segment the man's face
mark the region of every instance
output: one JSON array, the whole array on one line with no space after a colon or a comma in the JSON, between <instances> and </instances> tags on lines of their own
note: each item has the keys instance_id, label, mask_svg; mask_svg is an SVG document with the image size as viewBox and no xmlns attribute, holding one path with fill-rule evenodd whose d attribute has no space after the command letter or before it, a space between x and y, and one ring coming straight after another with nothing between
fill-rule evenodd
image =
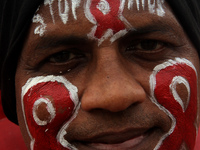
<instances>
[{"instance_id":1,"label":"man's face","mask_svg":"<svg viewBox=\"0 0 200 150\"><path fill-rule=\"evenodd\" d=\"M19 122L26 144L31 149L52 149L109 150L113 149L120 150L146 150L159 149L164 150L193 149L198 125L199 104L198 99L199 61L198 54L167 4L162 0L153 1L117 0L88 0L82 1L76 0L66 1L58 0L51 1L46 0L39 8L34 17L18 64L15 80L16 84L17 109Z\"/></svg>"}]
</instances>

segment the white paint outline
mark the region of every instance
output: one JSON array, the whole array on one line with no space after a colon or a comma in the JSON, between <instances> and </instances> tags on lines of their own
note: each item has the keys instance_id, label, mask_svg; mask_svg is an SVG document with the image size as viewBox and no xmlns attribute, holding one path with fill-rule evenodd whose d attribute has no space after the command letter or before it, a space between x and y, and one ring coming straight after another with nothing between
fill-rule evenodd
<instances>
[{"instance_id":1,"label":"white paint outline","mask_svg":"<svg viewBox=\"0 0 200 150\"><path fill-rule=\"evenodd\" d=\"M148 8L150 13L153 14L155 13L155 8L156 6L155 7L156 1L157 0L153 0L153 4L152 5L151 0L148 0Z\"/></svg>"},{"instance_id":2,"label":"white paint outline","mask_svg":"<svg viewBox=\"0 0 200 150\"><path fill-rule=\"evenodd\" d=\"M110 4L105 0L100 0L100 1L96 7L98 8L96 9L98 9L105 15L109 13L110 11Z\"/></svg>"},{"instance_id":3,"label":"white paint outline","mask_svg":"<svg viewBox=\"0 0 200 150\"><path fill-rule=\"evenodd\" d=\"M128 8L130 11L133 6L134 2L134 1L135 0L128 0Z\"/></svg>"},{"instance_id":4,"label":"white paint outline","mask_svg":"<svg viewBox=\"0 0 200 150\"><path fill-rule=\"evenodd\" d=\"M80 6L81 0L71 0L72 6L72 13L75 20L77 20L76 9Z\"/></svg>"},{"instance_id":5,"label":"white paint outline","mask_svg":"<svg viewBox=\"0 0 200 150\"><path fill-rule=\"evenodd\" d=\"M77 114L80 107L80 104L78 96L78 90L76 86L75 86L71 83L65 78L62 76L58 76L51 75L47 76L39 76L31 78L30 77L22 88L21 97L21 102L23 115L26 128L28 134L30 138L30 146L31 150L34 150L35 138L31 135L27 122L25 114L24 102L24 97L25 95L28 91L30 89L34 86L40 83L45 82L58 82L64 84L64 86L68 89L69 93L69 95L71 99L74 103L75 107L74 108L74 115L70 118L70 122L75 118ZM73 148L73 145L71 145L70 148ZM63 128L64 127L60 128L63 129ZM74 149L76 149L75 146ZM58 141L61 142L63 141ZM62 142L61 144L63 145ZM70 147L65 147L68 148Z\"/></svg>"},{"instance_id":6,"label":"white paint outline","mask_svg":"<svg viewBox=\"0 0 200 150\"><path fill-rule=\"evenodd\" d=\"M158 142L154 149L154 150L158 150L163 142L166 138L167 137L173 132L176 125L176 120L174 116L164 107L158 103L156 99L154 94L154 90L156 85L156 77L155 77L158 71L154 70L154 71L150 77L150 84L151 90L150 88L151 94L150 100L158 107L158 108L169 116L172 121L171 127L169 131L161 137L161 138Z\"/></svg>"},{"instance_id":7,"label":"white paint outline","mask_svg":"<svg viewBox=\"0 0 200 150\"><path fill-rule=\"evenodd\" d=\"M44 21L43 17L39 14L35 14L32 19L32 22L35 23L41 23L41 25L37 26L34 31L34 34L38 34L39 36L43 36L46 30L47 25L44 23Z\"/></svg>"},{"instance_id":8,"label":"white paint outline","mask_svg":"<svg viewBox=\"0 0 200 150\"><path fill-rule=\"evenodd\" d=\"M140 0L136 0L137 8L138 12L140 9Z\"/></svg>"},{"instance_id":9,"label":"white paint outline","mask_svg":"<svg viewBox=\"0 0 200 150\"><path fill-rule=\"evenodd\" d=\"M140 0L134 0L128 0L128 8L130 11L132 7L133 9L134 3L134 1L136 2L137 11L141 10L140 9ZM144 0L142 0L142 5L144 11Z\"/></svg>"},{"instance_id":10,"label":"white paint outline","mask_svg":"<svg viewBox=\"0 0 200 150\"><path fill-rule=\"evenodd\" d=\"M95 37L95 33L97 29L97 22L95 18L92 14L90 10L91 2L91 0L87 0L85 4L84 5L84 10L85 16L88 20L89 21L96 26L92 27L91 31L87 35L89 39L93 39L97 40L99 39ZM98 44L99 46L99 41Z\"/></svg>"},{"instance_id":11,"label":"white paint outline","mask_svg":"<svg viewBox=\"0 0 200 150\"><path fill-rule=\"evenodd\" d=\"M114 36L113 35L113 30L111 29L107 29L103 36L99 39L98 40L98 46L100 46L103 42L104 41L110 37Z\"/></svg>"},{"instance_id":12,"label":"white paint outline","mask_svg":"<svg viewBox=\"0 0 200 150\"><path fill-rule=\"evenodd\" d=\"M118 16L120 19L125 25L125 27L126 25L128 29L132 29L131 28L133 29L132 25L129 23L123 15L124 8L126 0L120 0L120 5L118 14L120 14Z\"/></svg>"},{"instance_id":13,"label":"white paint outline","mask_svg":"<svg viewBox=\"0 0 200 150\"><path fill-rule=\"evenodd\" d=\"M52 20L55 25L55 22L53 10L52 5L54 1L55 0L44 0L44 5L46 5L44 6L49 5L50 12L52 19Z\"/></svg>"},{"instance_id":14,"label":"white paint outline","mask_svg":"<svg viewBox=\"0 0 200 150\"><path fill-rule=\"evenodd\" d=\"M72 116L67 122L67 123L64 124L59 131L56 138L57 138L57 139L61 144L63 147L67 148L71 148L73 150L77 150L77 148L73 145L68 142L64 137L67 133L66 130L71 122L75 119L78 113L79 108L80 110L81 103L81 101L77 106L75 110L75 111Z\"/></svg>"},{"instance_id":15,"label":"white paint outline","mask_svg":"<svg viewBox=\"0 0 200 150\"><path fill-rule=\"evenodd\" d=\"M84 10L85 16L91 23L96 25L97 22L95 18L90 11L91 1L92 0L87 0L85 4L84 5Z\"/></svg>"},{"instance_id":16,"label":"white paint outline","mask_svg":"<svg viewBox=\"0 0 200 150\"><path fill-rule=\"evenodd\" d=\"M110 38L110 42L112 43L121 37L122 37L128 33L128 30L126 29L122 30L121 30L115 34Z\"/></svg>"},{"instance_id":17,"label":"white paint outline","mask_svg":"<svg viewBox=\"0 0 200 150\"><path fill-rule=\"evenodd\" d=\"M153 1L153 3L151 3L152 0L148 0L147 3L148 1L148 7L149 13L153 14L155 13L159 16L163 17L165 15L164 6L165 0L153 0ZM137 11L140 11L141 6L144 11L145 9L145 0L128 0L128 8L130 11L132 7L133 9L134 4L136 4ZM157 3L157 7L156 5Z\"/></svg>"},{"instance_id":18,"label":"white paint outline","mask_svg":"<svg viewBox=\"0 0 200 150\"><path fill-rule=\"evenodd\" d=\"M120 38L119 37L120 33L122 33L121 37L122 35L123 37L124 33L125 32L115 33L119 35L116 36L112 34L108 34L108 33L112 33L109 31L105 31L105 32L101 39L99 39L94 36L95 34L95 29L97 29L97 23L98 24L95 18L90 11L91 1L92 0L87 0L84 6L84 10L85 16L88 20L96 26L96 27L93 27L91 31L88 35L88 37L93 39L98 40L98 45L99 45L103 42L103 38L104 40L109 38L109 36L108 35L113 39L109 41L111 42L111 43L118 39L116 37ZM64 24L66 24L68 20L69 10L69 2L66 0L58 0L58 12L61 19ZM157 13L158 16L162 16L162 18L165 14L164 8L163 7L165 0L157 0L157 8L156 5L156 0L153 0L153 4L152 5L151 0L148 0L148 5L149 13ZM36 14L33 18L33 23L41 23L41 25L36 27L34 31L34 34L38 34L41 36L43 36L47 26L44 22L44 20L40 14ZM122 14L123 12L126 0L120 0L120 5L118 15L119 19L125 24L126 28L126 30L133 28L132 26L126 19ZM100 0L99 4L97 6L98 8L104 15L109 13L110 9L109 4L106 0ZM140 4L141 4L144 11L145 7L145 0L141 0L143 1L141 3L140 0L130 0L128 2L128 9L132 9L130 8L133 7L134 1L135 1L138 12L140 9ZM75 20L77 20L76 9L80 6L81 0L71 0L72 13ZM55 25L55 21L54 14L52 5L54 1L55 0L44 0L44 6L49 5L50 12L52 19L52 20ZM63 8L61 7L64 7L64 11L62 10ZM104 8L100 6L105 6ZM64 2L64 6L62 6L63 4ZM115 38L113 37L111 36L115 36ZM64 1L63 3L61 2Z\"/></svg>"},{"instance_id":19,"label":"white paint outline","mask_svg":"<svg viewBox=\"0 0 200 150\"><path fill-rule=\"evenodd\" d=\"M175 76L173 79L171 85L170 83L170 88L175 100L179 103L182 108L183 112L185 112L187 108L190 101L190 86L187 80L184 78L180 76ZM177 92L176 87L177 84L181 84L181 83L185 85L186 88L188 93L188 97L186 102L186 106L185 108L184 104L179 95Z\"/></svg>"},{"instance_id":20,"label":"white paint outline","mask_svg":"<svg viewBox=\"0 0 200 150\"><path fill-rule=\"evenodd\" d=\"M134 5L134 1L136 2L136 6L138 11L140 10L140 0L128 0L128 8L130 10L133 6ZM142 2L143 2L143 1ZM142 3L143 4L143 3ZM143 5L142 6L143 6Z\"/></svg>"},{"instance_id":21,"label":"white paint outline","mask_svg":"<svg viewBox=\"0 0 200 150\"><path fill-rule=\"evenodd\" d=\"M33 107L33 112L32 110L33 114L33 117L36 123L40 126L44 126L51 122L55 117L56 116L55 112L56 112L54 107L50 100L47 98L41 97L35 101ZM40 117L38 117L36 112L38 107L41 103L45 103L47 106L47 108L46 108L50 115L49 121L43 121L38 118Z\"/></svg>"},{"instance_id":22,"label":"white paint outline","mask_svg":"<svg viewBox=\"0 0 200 150\"><path fill-rule=\"evenodd\" d=\"M110 41L111 43L118 39L119 38L123 36L128 32L127 29L121 30L118 32L114 34L113 35L113 30L111 29L107 29L107 31L105 31L104 35L99 39L95 37L95 35L97 28L97 22L95 18L92 14L90 10L91 2L91 0L87 0L84 6L84 12L86 17L89 21L95 25L87 35L89 39L94 39L98 41L98 46L100 46L104 40L108 39L110 36ZM126 26L130 29L133 29L131 24L126 20L122 14L124 9L125 4L125 0L120 0L120 5L118 14L119 14L118 16L120 19L125 25Z\"/></svg>"},{"instance_id":23,"label":"white paint outline","mask_svg":"<svg viewBox=\"0 0 200 150\"><path fill-rule=\"evenodd\" d=\"M165 15L165 12L163 8L165 1L166 0L157 0L157 4L158 6L156 10L158 16L164 17L163 16Z\"/></svg>"},{"instance_id":24,"label":"white paint outline","mask_svg":"<svg viewBox=\"0 0 200 150\"><path fill-rule=\"evenodd\" d=\"M71 0L72 4L72 13L74 17L75 20L77 20L76 9L80 6L81 0Z\"/></svg>"},{"instance_id":25,"label":"white paint outline","mask_svg":"<svg viewBox=\"0 0 200 150\"><path fill-rule=\"evenodd\" d=\"M160 71L170 66L172 66L178 63L182 63L187 65L190 66L195 72L197 77L197 73L196 69L192 63L188 60L184 58L180 58L176 57L175 60L171 60L171 59L166 62L163 63L156 66L153 70L152 75L151 73L149 82L150 86L150 99L159 109L165 113L171 118L172 122L170 130L165 134L163 135L155 147L154 150L158 150L165 139L172 133L173 133L176 126L176 118L164 107L158 103L157 98L156 100L154 92L156 85L156 74Z\"/></svg>"},{"instance_id":26,"label":"white paint outline","mask_svg":"<svg viewBox=\"0 0 200 150\"><path fill-rule=\"evenodd\" d=\"M66 24L68 20L69 6L68 2L66 1L68 0L64 0L64 11L62 14L62 7L61 9L62 6L61 1L63 0L58 0L58 7L59 15L63 23Z\"/></svg>"},{"instance_id":27,"label":"white paint outline","mask_svg":"<svg viewBox=\"0 0 200 150\"><path fill-rule=\"evenodd\" d=\"M142 7L144 11L145 9L145 0L142 0Z\"/></svg>"}]
</instances>

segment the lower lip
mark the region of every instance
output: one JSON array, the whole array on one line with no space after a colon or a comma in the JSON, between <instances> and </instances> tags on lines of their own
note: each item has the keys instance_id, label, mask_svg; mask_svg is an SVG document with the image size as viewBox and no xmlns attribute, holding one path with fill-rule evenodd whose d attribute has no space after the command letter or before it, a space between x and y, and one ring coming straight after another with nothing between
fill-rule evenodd
<instances>
[{"instance_id":1,"label":"lower lip","mask_svg":"<svg viewBox=\"0 0 200 150\"><path fill-rule=\"evenodd\" d=\"M110 144L94 143L88 144L88 146L95 149L104 150L113 150L113 149L117 150L120 149L118 150L125 149L132 149L134 148L142 142L145 137L146 136L140 135L142 136L136 137L134 138L121 143L114 144Z\"/></svg>"}]
</instances>

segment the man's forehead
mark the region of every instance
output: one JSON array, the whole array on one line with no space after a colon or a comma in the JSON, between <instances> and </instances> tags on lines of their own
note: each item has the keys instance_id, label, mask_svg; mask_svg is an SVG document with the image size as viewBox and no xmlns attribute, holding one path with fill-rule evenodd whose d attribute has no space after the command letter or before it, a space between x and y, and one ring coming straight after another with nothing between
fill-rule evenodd
<instances>
[{"instance_id":1,"label":"man's forehead","mask_svg":"<svg viewBox=\"0 0 200 150\"><path fill-rule=\"evenodd\" d=\"M108 39L112 42L124 35L130 30L135 30L138 26L137 24L148 22L153 20L153 18L164 18L166 15L166 11L168 11L168 7L164 0L109 0L73 0L69 1L65 0L45 0L43 4L39 7L33 19L33 23L35 27L34 32L36 35L43 36L48 32L54 30L62 32L62 28L57 29L58 25L64 25L69 31L69 35L77 32L87 34L87 38L98 40L99 46L104 40ZM133 19L137 18L136 21Z\"/></svg>"},{"instance_id":2,"label":"man's forehead","mask_svg":"<svg viewBox=\"0 0 200 150\"><path fill-rule=\"evenodd\" d=\"M66 12L70 11L72 12L74 17L76 17L76 10L82 8L86 10L87 11L88 9L92 9L96 8L101 11L104 15L108 14L111 10L112 9L116 7L120 7L119 10L122 10L128 8L129 10L134 9L138 11L147 10L151 13L155 13L160 16L163 16L165 12L162 9L166 7L164 5L166 4L165 0L114 0L116 1L110 0L66 0L44 0L44 3L39 6L42 7L47 6L51 7L53 6L54 8L52 8L59 11L59 8L63 13L64 11ZM58 7L57 10L56 7L57 7Z\"/></svg>"}]
</instances>

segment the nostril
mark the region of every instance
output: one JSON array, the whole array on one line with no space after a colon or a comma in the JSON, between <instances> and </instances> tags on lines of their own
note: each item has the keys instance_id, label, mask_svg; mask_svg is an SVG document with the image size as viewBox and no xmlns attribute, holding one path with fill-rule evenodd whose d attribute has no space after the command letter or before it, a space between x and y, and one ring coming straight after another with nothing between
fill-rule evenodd
<instances>
[{"instance_id":1,"label":"nostril","mask_svg":"<svg viewBox=\"0 0 200 150\"><path fill-rule=\"evenodd\" d=\"M86 89L81 99L81 106L83 110L88 111L95 109L104 109L113 112L117 112L122 111L126 109L132 105L136 104L141 103L146 99L146 94L142 87L139 84L135 83L136 85L130 84L122 85L115 83L113 87L111 89L110 85L104 86L91 86Z\"/></svg>"}]
</instances>

